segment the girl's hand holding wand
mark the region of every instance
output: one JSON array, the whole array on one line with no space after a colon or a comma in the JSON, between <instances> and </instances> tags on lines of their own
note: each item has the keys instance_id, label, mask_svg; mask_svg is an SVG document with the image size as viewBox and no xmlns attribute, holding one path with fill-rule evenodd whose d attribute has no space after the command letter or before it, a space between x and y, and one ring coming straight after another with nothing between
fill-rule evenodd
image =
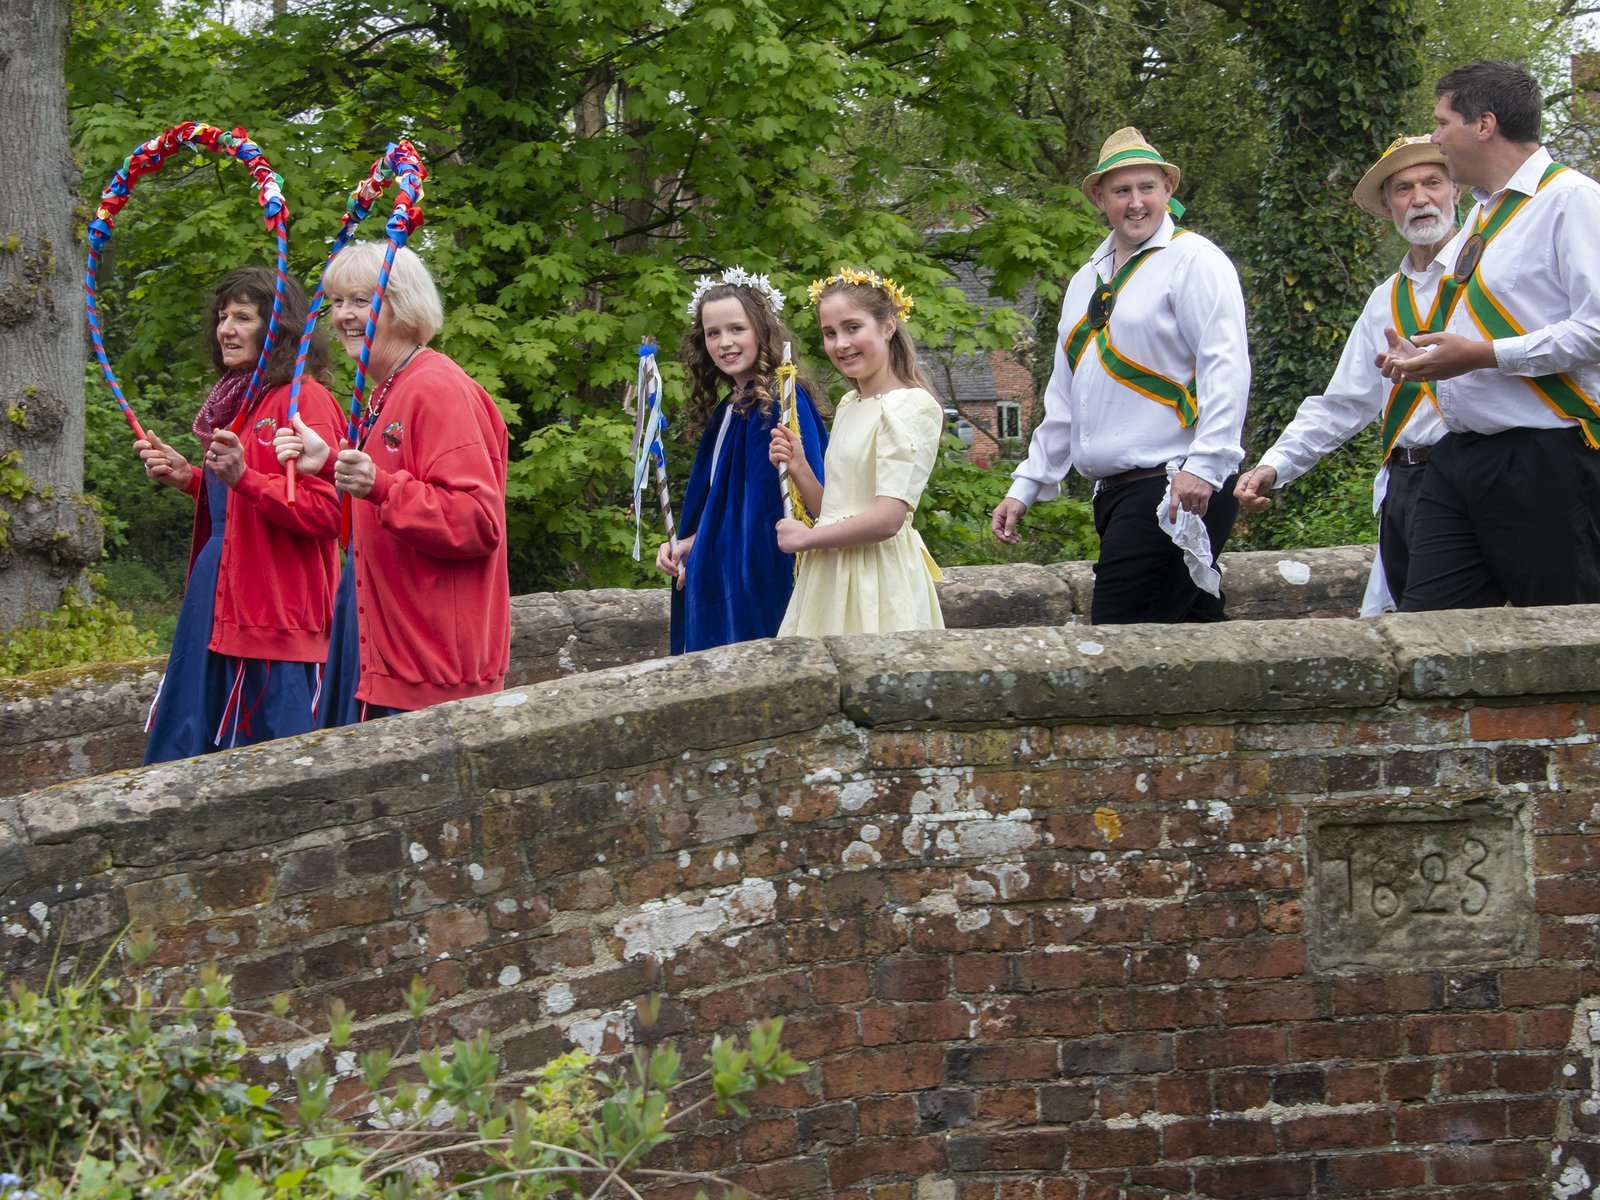
<instances>
[{"instance_id":1,"label":"girl's hand holding wand","mask_svg":"<svg viewBox=\"0 0 1600 1200\"><path fill-rule=\"evenodd\" d=\"M804 544L814 530L795 518L781 518L776 525L776 538L779 549L785 554L798 554L808 547Z\"/></svg>"},{"instance_id":2,"label":"girl's hand holding wand","mask_svg":"<svg viewBox=\"0 0 1600 1200\"><path fill-rule=\"evenodd\" d=\"M784 425L778 424L772 429L769 450L769 460L775 464L787 463L789 475L798 488L808 510L814 514L820 512L823 490L823 486L817 479L803 451L799 438Z\"/></svg>"},{"instance_id":3,"label":"girl's hand holding wand","mask_svg":"<svg viewBox=\"0 0 1600 1200\"><path fill-rule=\"evenodd\" d=\"M657 570L675 578L677 591L683 589L686 576L684 561L688 555L695 539L695 534L677 539L676 553L672 542L662 542L659 547L655 563Z\"/></svg>"}]
</instances>

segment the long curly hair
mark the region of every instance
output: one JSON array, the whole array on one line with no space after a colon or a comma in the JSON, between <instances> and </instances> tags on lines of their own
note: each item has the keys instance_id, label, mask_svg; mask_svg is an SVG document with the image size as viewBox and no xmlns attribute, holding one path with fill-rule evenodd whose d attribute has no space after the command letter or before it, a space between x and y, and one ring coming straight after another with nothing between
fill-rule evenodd
<instances>
[{"instance_id":1,"label":"long curly hair","mask_svg":"<svg viewBox=\"0 0 1600 1200\"><path fill-rule=\"evenodd\" d=\"M227 372L215 334L223 308L233 302L243 302L252 306L260 317L263 340L272 309L275 273L259 266L233 270L221 280L208 301L203 334L214 368L219 377ZM291 382L301 334L309 311L309 303L301 284L289 277L284 295L278 330L264 373L264 386L272 387ZM329 348L324 325L319 322L308 351L305 375L327 385L332 379L329 363Z\"/></svg>"},{"instance_id":2,"label":"long curly hair","mask_svg":"<svg viewBox=\"0 0 1600 1200\"><path fill-rule=\"evenodd\" d=\"M717 367L705 344L704 308L706 303L734 297L738 300L758 339L756 375L751 387L735 392L731 400L734 411L741 415L756 410L765 418L771 415L778 396L777 368L780 364L784 342L794 343L794 338L781 318L758 291L743 285L721 283L706 290L697 306L694 319L680 346L680 358L690 376L691 392L687 418L693 431L702 430L733 381ZM818 404L818 393L814 381L796 357L797 383Z\"/></svg>"},{"instance_id":3,"label":"long curly hair","mask_svg":"<svg viewBox=\"0 0 1600 1200\"><path fill-rule=\"evenodd\" d=\"M888 345L891 371L902 384L921 388L937 398L938 394L930 378L921 366L916 348L903 319L899 318L896 303L886 290L877 286L838 280L829 284L817 295L815 303L819 311L822 301L833 295L843 295L849 302L874 319L880 327L891 319L897 323Z\"/></svg>"}]
</instances>

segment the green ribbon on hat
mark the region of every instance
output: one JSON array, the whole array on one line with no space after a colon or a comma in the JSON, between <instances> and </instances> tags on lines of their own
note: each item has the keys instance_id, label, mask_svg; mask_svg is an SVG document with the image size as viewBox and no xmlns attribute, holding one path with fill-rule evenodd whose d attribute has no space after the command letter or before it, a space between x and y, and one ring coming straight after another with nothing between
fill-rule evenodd
<instances>
[{"instance_id":1,"label":"green ribbon on hat","mask_svg":"<svg viewBox=\"0 0 1600 1200\"><path fill-rule=\"evenodd\" d=\"M1116 153L1102 161L1097 168L1097 173L1103 174L1117 165L1133 160L1165 164L1166 160L1154 148L1134 147Z\"/></svg>"}]
</instances>

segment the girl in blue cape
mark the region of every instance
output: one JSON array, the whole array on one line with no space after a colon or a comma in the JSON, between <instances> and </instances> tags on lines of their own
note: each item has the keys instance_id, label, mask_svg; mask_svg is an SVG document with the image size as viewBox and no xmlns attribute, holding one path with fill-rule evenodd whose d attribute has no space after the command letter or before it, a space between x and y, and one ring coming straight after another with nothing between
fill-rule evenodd
<instances>
[{"instance_id":1,"label":"girl in blue cape","mask_svg":"<svg viewBox=\"0 0 1600 1200\"><path fill-rule=\"evenodd\" d=\"M671 652L677 654L776 634L794 587L794 557L778 550L775 523L784 515L777 471L768 454L771 432L780 415L776 372L789 334L780 317L784 296L765 278L735 268L718 278L700 277L688 310L693 322L680 351L691 381L690 426L703 429L693 466L684 492L677 552L663 542L656 557L656 568L675 579L671 608ZM821 477L828 435L803 371L796 389L795 410L802 449L813 471Z\"/></svg>"}]
</instances>

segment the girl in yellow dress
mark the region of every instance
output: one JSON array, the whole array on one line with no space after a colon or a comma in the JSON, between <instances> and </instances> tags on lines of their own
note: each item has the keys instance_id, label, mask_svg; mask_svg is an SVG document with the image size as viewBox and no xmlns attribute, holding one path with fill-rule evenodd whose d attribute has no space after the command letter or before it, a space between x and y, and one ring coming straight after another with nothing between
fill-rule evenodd
<instances>
[{"instance_id":1,"label":"girl in yellow dress","mask_svg":"<svg viewBox=\"0 0 1600 1200\"><path fill-rule=\"evenodd\" d=\"M779 549L800 555L797 582L778 635L814 636L944 628L935 585L942 575L910 522L937 458L945 418L903 323L913 303L895 284L873 272L847 269L810 285L828 358L856 387L839 402L824 462L825 487L818 482L788 430L780 425L772 430L771 461L786 461L809 511L820 514L812 528L794 519L781 519L776 526Z\"/></svg>"}]
</instances>

